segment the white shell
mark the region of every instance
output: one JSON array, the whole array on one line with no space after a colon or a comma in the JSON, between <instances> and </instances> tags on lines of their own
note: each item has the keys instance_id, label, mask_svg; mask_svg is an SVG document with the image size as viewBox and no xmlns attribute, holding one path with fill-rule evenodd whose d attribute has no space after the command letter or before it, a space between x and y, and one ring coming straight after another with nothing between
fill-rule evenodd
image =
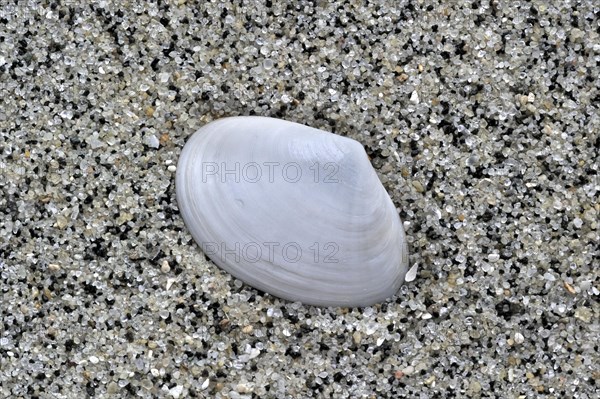
<instances>
[{"instance_id":1,"label":"white shell","mask_svg":"<svg viewBox=\"0 0 600 399\"><path fill-rule=\"evenodd\" d=\"M377 176L361 144L354 140L288 121L261 117L233 117L218 120L199 129L185 145L178 163L176 182L178 204L183 218L193 237L207 255L220 267L250 285L278 297L319 306L367 306L392 296L403 282L408 266L408 252L402 224L396 209Z\"/></svg>"}]
</instances>

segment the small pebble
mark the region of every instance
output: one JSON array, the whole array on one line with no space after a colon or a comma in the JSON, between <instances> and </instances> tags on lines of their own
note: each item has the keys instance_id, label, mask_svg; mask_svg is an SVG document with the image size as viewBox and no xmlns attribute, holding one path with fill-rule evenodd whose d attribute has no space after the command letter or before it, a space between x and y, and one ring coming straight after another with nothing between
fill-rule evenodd
<instances>
[{"instance_id":1,"label":"small pebble","mask_svg":"<svg viewBox=\"0 0 600 399\"><path fill-rule=\"evenodd\" d=\"M272 60L270 59L265 59L263 62L263 67L265 70L269 70L273 68L274 64Z\"/></svg>"},{"instance_id":2,"label":"small pebble","mask_svg":"<svg viewBox=\"0 0 600 399\"><path fill-rule=\"evenodd\" d=\"M497 262L500 258L499 254L495 253L492 253L488 255L488 261L492 263L493 263Z\"/></svg>"},{"instance_id":3,"label":"small pebble","mask_svg":"<svg viewBox=\"0 0 600 399\"><path fill-rule=\"evenodd\" d=\"M161 272L165 273L169 273L171 269L168 261L166 260L164 260L161 264Z\"/></svg>"},{"instance_id":4,"label":"small pebble","mask_svg":"<svg viewBox=\"0 0 600 399\"><path fill-rule=\"evenodd\" d=\"M56 264L48 264L48 270L55 272L61 270L60 265Z\"/></svg>"},{"instance_id":5,"label":"small pebble","mask_svg":"<svg viewBox=\"0 0 600 399\"><path fill-rule=\"evenodd\" d=\"M417 192L422 193L425 191L423 185L418 181L413 181L412 184L414 188L415 188Z\"/></svg>"},{"instance_id":6,"label":"small pebble","mask_svg":"<svg viewBox=\"0 0 600 399\"><path fill-rule=\"evenodd\" d=\"M144 143L147 145L152 148L159 148L160 144L159 140L158 139L155 135L147 135L144 139Z\"/></svg>"},{"instance_id":7,"label":"small pebble","mask_svg":"<svg viewBox=\"0 0 600 399\"><path fill-rule=\"evenodd\" d=\"M248 393L251 391L248 385L240 383L236 387L236 391L240 393Z\"/></svg>"},{"instance_id":8,"label":"small pebble","mask_svg":"<svg viewBox=\"0 0 600 399\"><path fill-rule=\"evenodd\" d=\"M410 97L410 101L415 104L419 104L420 101L418 93L415 91L413 91Z\"/></svg>"},{"instance_id":9,"label":"small pebble","mask_svg":"<svg viewBox=\"0 0 600 399\"><path fill-rule=\"evenodd\" d=\"M579 319L585 323L590 323L592 319L593 315L592 311L588 308L583 306L579 306L575 311L575 318Z\"/></svg>"},{"instance_id":10,"label":"small pebble","mask_svg":"<svg viewBox=\"0 0 600 399\"><path fill-rule=\"evenodd\" d=\"M571 286L568 282L564 282L563 284L565 288L566 288L568 292L572 294L576 294L577 292L572 285Z\"/></svg>"},{"instance_id":11,"label":"small pebble","mask_svg":"<svg viewBox=\"0 0 600 399\"><path fill-rule=\"evenodd\" d=\"M517 344L522 344L524 341L524 336L520 333L516 332L514 336L514 342Z\"/></svg>"},{"instance_id":12,"label":"small pebble","mask_svg":"<svg viewBox=\"0 0 600 399\"><path fill-rule=\"evenodd\" d=\"M242 327L242 332L246 334L251 334L253 331L253 326L249 325Z\"/></svg>"},{"instance_id":13,"label":"small pebble","mask_svg":"<svg viewBox=\"0 0 600 399\"><path fill-rule=\"evenodd\" d=\"M119 389L119 386L113 381L111 381L107 386L107 392L109 395L113 395L117 393Z\"/></svg>"},{"instance_id":14,"label":"small pebble","mask_svg":"<svg viewBox=\"0 0 600 399\"><path fill-rule=\"evenodd\" d=\"M181 385L176 385L176 386L172 388L169 390L169 394L175 399L181 398L180 397L183 392L184 387Z\"/></svg>"},{"instance_id":15,"label":"small pebble","mask_svg":"<svg viewBox=\"0 0 600 399\"><path fill-rule=\"evenodd\" d=\"M64 229L68 224L68 219L65 217L61 215L58 215L56 219L56 224L59 229Z\"/></svg>"}]
</instances>

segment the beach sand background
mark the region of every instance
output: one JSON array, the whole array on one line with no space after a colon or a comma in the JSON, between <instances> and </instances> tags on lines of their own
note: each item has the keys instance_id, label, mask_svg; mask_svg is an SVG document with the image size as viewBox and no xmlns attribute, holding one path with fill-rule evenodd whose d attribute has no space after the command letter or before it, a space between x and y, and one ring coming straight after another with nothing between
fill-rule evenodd
<instances>
[{"instance_id":1,"label":"beach sand background","mask_svg":"<svg viewBox=\"0 0 600 399\"><path fill-rule=\"evenodd\" d=\"M182 0L149 2L2 1L0 15L0 398L166 397L275 398L315 397L506 398L596 398L599 390L599 243L600 9L595 1L369 2L195 2ZM373 307L342 309L312 307L280 300L252 289L206 261L186 229L177 209L174 182L177 160L184 143L198 128L219 117L258 114L295 121L361 141L406 225L412 264L419 263L419 276L389 300Z\"/></svg>"}]
</instances>

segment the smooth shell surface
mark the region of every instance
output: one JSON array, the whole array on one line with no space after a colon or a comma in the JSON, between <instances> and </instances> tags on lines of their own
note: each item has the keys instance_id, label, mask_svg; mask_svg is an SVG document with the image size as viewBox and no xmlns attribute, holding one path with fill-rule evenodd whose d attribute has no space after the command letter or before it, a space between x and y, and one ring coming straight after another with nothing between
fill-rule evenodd
<instances>
[{"instance_id":1,"label":"smooth shell surface","mask_svg":"<svg viewBox=\"0 0 600 399\"><path fill-rule=\"evenodd\" d=\"M176 183L178 205L184 220L194 239L213 262L247 284L281 298L321 306L367 306L392 296L403 282L408 268L408 252L402 224L396 209L377 176L361 144L354 140L292 122L262 117L234 117L217 120L199 129L185 145L178 163Z\"/></svg>"}]
</instances>

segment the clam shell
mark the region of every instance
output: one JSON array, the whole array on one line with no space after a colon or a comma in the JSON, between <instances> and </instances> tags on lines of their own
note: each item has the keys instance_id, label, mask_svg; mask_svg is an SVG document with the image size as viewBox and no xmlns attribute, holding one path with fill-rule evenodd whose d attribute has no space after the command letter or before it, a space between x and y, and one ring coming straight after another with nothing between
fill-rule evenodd
<instances>
[{"instance_id":1,"label":"clam shell","mask_svg":"<svg viewBox=\"0 0 600 399\"><path fill-rule=\"evenodd\" d=\"M354 140L292 122L262 117L234 117L217 120L202 127L187 142L179 159L176 178L177 200L183 218L195 241L214 263L251 286L281 298L321 306L367 306L392 296L403 282L408 268L408 251L402 224L396 209L377 176L361 144Z\"/></svg>"}]
</instances>

